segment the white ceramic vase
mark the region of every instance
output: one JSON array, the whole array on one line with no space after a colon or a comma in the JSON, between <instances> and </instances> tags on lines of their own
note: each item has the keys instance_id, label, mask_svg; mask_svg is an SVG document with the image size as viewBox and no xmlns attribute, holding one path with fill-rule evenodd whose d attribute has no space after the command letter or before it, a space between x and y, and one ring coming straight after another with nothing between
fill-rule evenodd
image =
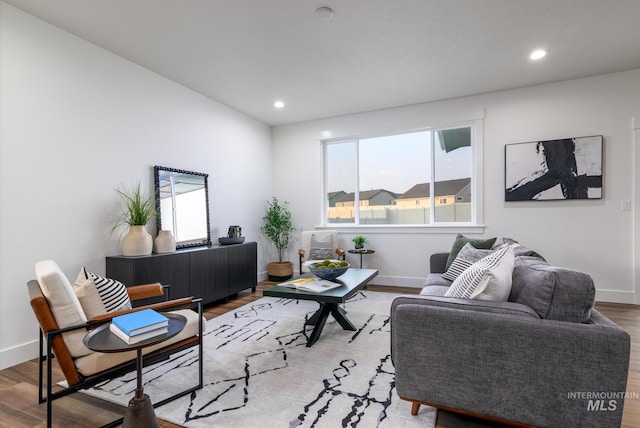
<instances>
[{"instance_id":1,"label":"white ceramic vase","mask_svg":"<svg viewBox=\"0 0 640 428\"><path fill-rule=\"evenodd\" d=\"M155 253L168 253L176 251L176 242L171 230L160 230L154 242L154 249Z\"/></svg>"},{"instance_id":2,"label":"white ceramic vase","mask_svg":"<svg viewBox=\"0 0 640 428\"><path fill-rule=\"evenodd\" d=\"M121 249L124 256L134 256L147 255L151 254L153 247L153 239L144 226L140 225L136 226L130 226L129 231L122 239Z\"/></svg>"}]
</instances>

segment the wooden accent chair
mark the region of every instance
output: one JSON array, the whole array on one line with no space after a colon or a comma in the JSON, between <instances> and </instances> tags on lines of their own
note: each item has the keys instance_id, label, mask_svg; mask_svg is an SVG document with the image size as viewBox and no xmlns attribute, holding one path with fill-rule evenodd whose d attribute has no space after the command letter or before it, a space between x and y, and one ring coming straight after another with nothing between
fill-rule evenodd
<instances>
[{"instance_id":1,"label":"wooden accent chair","mask_svg":"<svg viewBox=\"0 0 640 428\"><path fill-rule=\"evenodd\" d=\"M103 381L118 377L136 369L136 351L109 354L90 351L82 342L82 338L93 328L108 322L115 316L147 308L151 308L160 312L172 311L187 317L187 324L181 333L166 341L144 349L144 366L148 365L167 358L172 354L194 346L198 346L199 366L197 384L168 398L154 403L154 408L202 388L203 384L203 354L202 335L205 322L202 315L202 300L189 297L169 301L165 300L158 303L117 312L107 313L87 319L72 286L56 264L50 260L36 263L36 274L38 280L31 280L27 284L31 305L39 324L39 403L47 402L47 428L52 427L52 401L83 389L89 388ZM128 287L126 290L132 302L148 298L165 296L165 287L158 283ZM55 358L68 384L67 388L59 388L53 391L52 366L52 358ZM43 395L44 363L46 362L46 394ZM105 426L114 426L123 422L121 418Z\"/></svg>"},{"instance_id":2,"label":"wooden accent chair","mask_svg":"<svg viewBox=\"0 0 640 428\"><path fill-rule=\"evenodd\" d=\"M345 259L345 251L338 246L338 235L336 230L317 230L312 231L305 231L301 232L301 247L298 252L299 256L299 274L309 272L308 264L326 259Z\"/></svg>"}]
</instances>

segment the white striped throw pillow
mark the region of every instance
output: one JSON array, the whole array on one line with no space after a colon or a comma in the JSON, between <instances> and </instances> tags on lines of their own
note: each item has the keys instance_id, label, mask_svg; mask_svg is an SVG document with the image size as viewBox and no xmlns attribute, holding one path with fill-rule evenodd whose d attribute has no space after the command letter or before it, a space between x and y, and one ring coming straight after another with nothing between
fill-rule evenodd
<instances>
[{"instance_id":1,"label":"white striped throw pillow","mask_svg":"<svg viewBox=\"0 0 640 428\"><path fill-rule=\"evenodd\" d=\"M446 297L452 297L472 299L502 301L507 301L511 290L512 278L514 266L514 256L512 247L507 247L490 254L476 262L458 276L445 294Z\"/></svg>"},{"instance_id":2,"label":"white striped throw pillow","mask_svg":"<svg viewBox=\"0 0 640 428\"><path fill-rule=\"evenodd\" d=\"M108 313L131 309L132 307L125 285L115 279L106 278L92 272L88 272L83 267L87 279L91 278L95 284L101 299Z\"/></svg>"}]
</instances>

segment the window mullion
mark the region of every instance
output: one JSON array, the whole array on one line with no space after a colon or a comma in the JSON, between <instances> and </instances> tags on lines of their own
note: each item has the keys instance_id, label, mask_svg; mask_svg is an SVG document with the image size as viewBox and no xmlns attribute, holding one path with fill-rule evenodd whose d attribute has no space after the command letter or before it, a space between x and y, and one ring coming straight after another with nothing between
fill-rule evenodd
<instances>
[{"instance_id":1,"label":"window mullion","mask_svg":"<svg viewBox=\"0 0 640 428\"><path fill-rule=\"evenodd\" d=\"M355 176L356 184L355 182L354 203L354 220L356 225L360 225L360 190L360 171L360 156L359 145L360 139L355 139L355 143L354 145L356 165L355 166Z\"/></svg>"},{"instance_id":2,"label":"window mullion","mask_svg":"<svg viewBox=\"0 0 640 428\"><path fill-rule=\"evenodd\" d=\"M435 162L434 131L430 130L428 133L429 139L430 161L430 197L429 199L430 203L429 212L429 224L431 225L435 224L435 197L436 199L435 190Z\"/></svg>"}]
</instances>

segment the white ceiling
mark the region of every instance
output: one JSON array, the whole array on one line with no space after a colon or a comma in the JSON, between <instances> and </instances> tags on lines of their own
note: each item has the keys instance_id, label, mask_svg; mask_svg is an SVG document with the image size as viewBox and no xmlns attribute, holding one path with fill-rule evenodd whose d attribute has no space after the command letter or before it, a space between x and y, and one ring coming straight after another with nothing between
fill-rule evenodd
<instances>
[{"instance_id":1,"label":"white ceiling","mask_svg":"<svg viewBox=\"0 0 640 428\"><path fill-rule=\"evenodd\" d=\"M640 0L206 0L5 0L6 2L144 67L268 124L276 125L463 96L606 73L640 68ZM531 49L545 47L550 53L543 61L534 63L527 58ZM322 20L314 14L319 6L329 6L336 12L331 20ZM277 98L287 103L284 109L276 110L272 104Z\"/></svg>"}]
</instances>

